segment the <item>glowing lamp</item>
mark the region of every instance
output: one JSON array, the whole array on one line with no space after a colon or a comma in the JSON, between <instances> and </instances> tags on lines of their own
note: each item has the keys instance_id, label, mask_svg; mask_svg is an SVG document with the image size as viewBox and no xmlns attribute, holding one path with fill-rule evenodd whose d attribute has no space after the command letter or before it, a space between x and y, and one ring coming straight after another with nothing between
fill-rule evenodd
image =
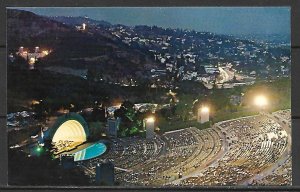
<instances>
[{"instance_id":1,"label":"glowing lamp","mask_svg":"<svg viewBox=\"0 0 300 192\"><path fill-rule=\"evenodd\" d=\"M209 108L207 107L202 107L201 110L201 112L206 113L208 113L209 112Z\"/></svg>"},{"instance_id":2,"label":"glowing lamp","mask_svg":"<svg viewBox=\"0 0 300 192\"><path fill-rule=\"evenodd\" d=\"M155 120L155 118L153 117L149 117L145 120L149 123L153 123Z\"/></svg>"},{"instance_id":3,"label":"glowing lamp","mask_svg":"<svg viewBox=\"0 0 300 192\"><path fill-rule=\"evenodd\" d=\"M39 146L35 148L35 150L39 155L43 150L43 148Z\"/></svg>"},{"instance_id":4,"label":"glowing lamp","mask_svg":"<svg viewBox=\"0 0 300 192\"><path fill-rule=\"evenodd\" d=\"M257 95L259 96L256 96L254 100L254 104L260 107L264 107L264 106L268 105L268 101L266 97L262 95Z\"/></svg>"},{"instance_id":5,"label":"glowing lamp","mask_svg":"<svg viewBox=\"0 0 300 192\"><path fill-rule=\"evenodd\" d=\"M205 106L202 107L198 109L197 121L202 124L203 123L208 122L209 120L209 107Z\"/></svg>"},{"instance_id":6,"label":"glowing lamp","mask_svg":"<svg viewBox=\"0 0 300 192\"><path fill-rule=\"evenodd\" d=\"M146 132L146 139L152 139L154 136L155 118L153 117L149 117L144 120L146 120L145 124Z\"/></svg>"}]
</instances>

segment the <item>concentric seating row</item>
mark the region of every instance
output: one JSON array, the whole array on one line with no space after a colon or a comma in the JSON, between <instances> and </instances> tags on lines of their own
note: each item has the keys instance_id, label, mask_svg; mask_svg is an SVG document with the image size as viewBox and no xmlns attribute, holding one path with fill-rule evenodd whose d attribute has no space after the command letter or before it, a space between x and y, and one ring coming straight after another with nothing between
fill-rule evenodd
<instances>
[{"instance_id":1,"label":"concentric seating row","mask_svg":"<svg viewBox=\"0 0 300 192\"><path fill-rule=\"evenodd\" d=\"M218 162L216 166L211 166L206 169L197 176L190 177L181 181L178 185L233 185L242 184L246 182L257 174L262 173L267 168L276 163L289 145L286 131L274 120L265 116L262 115L258 116L243 118L224 122L217 125L226 137L229 144L229 150Z\"/></svg>"},{"instance_id":2,"label":"concentric seating row","mask_svg":"<svg viewBox=\"0 0 300 192\"><path fill-rule=\"evenodd\" d=\"M84 164L88 175L93 175L95 171L95 167L98 162L104 160L109 160L114 162L115 166L129 170L127 172L116 170L116 178L120 185L133 186L139 185L145 186L179 185L183 186L206 185L227 185L250 184L256 176L264 174L268 169L276 164L287 151L287 148L291 145L287 131L283 128L281 123L274 118L266 115L258 115L218 123L211 128L202 130L192 127L165 133L161 137L156 136L151 140L136 137L115 139L108 153L98 158L90 160ZM291 183L291 177L286 170L290 170L290 164L288 160L285 164L281 164L281 168L269 176L263 177L267 180L271 180L275 183L281 180L285 183ZM251 184L261 183L256 181ZM284 112L285 117L289 115Z\"/></svg>"}]
</instances>

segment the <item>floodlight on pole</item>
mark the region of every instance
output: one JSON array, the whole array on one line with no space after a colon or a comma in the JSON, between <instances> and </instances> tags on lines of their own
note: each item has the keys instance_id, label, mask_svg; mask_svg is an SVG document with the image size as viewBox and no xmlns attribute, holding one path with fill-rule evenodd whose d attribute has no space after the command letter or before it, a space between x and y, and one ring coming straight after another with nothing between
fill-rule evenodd
<instances>
[{"instance_id":1,"label":"floodlight on pole","mask_svg":"<svg viewBox=\"0 0 300 192\"><path fill-rule=\"evenodd\" d=\"M268 101L266 97L263 95L257 95L254 99L254 104L257 106L262 108L268 105Z\"/></svg>"},{"instance_id":2,"label":"floodlight on pole","mask_svg":"<svg viewBox=\"0 0 300 192\"><path fill-rule=\"evenodd\" d=\"M197 121L202 124L203 123L210 121L209 120L209 111L210 111L209 107L205 106L203 106L198 109Z\"/></svg>"},{"instance_id":3,"label":"floodlight on pole","mask_svg":"<svg viewBox=\"0 0 300 192\"><path fill-rule=\"evenodd\" d=\"M153 117L149 117L145 120L150 123L151 123L155 122L155 118Z\"/></svg>"},{"instance_id":4,"label":"floodlight on pole","mask_svg":"<svg viewBox=\"0 0 300 192\"><path fill-rule=\"evenodd\" d=\"M154 136L155 118L152 116L145 119L146 137L148 139L152 139Z\"/></svg>"},{"instance_id":5,"label":"floodlight on pole","mask_svg":"<svg viewBox=\"0 0 300 192\"><path fill-rule=\"evenodd\" d=\"M209 108L205 106L201 108L201 112L206 113L210 112L209 111Z\"/></svg>"}]
</instances>

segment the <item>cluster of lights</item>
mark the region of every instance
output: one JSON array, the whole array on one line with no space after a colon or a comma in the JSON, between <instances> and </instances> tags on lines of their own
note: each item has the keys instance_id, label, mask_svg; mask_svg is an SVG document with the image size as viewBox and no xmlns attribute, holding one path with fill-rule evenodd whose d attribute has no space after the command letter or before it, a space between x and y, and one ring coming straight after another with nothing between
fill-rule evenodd
<instances>
[{"instance_id":1,"label":"cluster of lights","mask_svg":"<svg viewBox=\"0 0 300 192\"><path fill-rule=\"evenodd\" d=\"M41 52L46 56L49 54L49 51L45 50Z\"/></svg>"},{"instance_id":2,"label":"cluster of lights","mask_svg":"<svg viewBox=\"0 0 300 192\"><path fill-rule=\"evenodd\" d=\"M26 51L24 51L24 47L22 45L19 49L19 53L25 55L29 53ZM42 55L45 56L50 55L48 54L52 51L50 50L43 50L41 51ZM35 53L41 52L39 50L40 50L40 47L36 46L35 49Z\"/></svg>"}]
</instances>

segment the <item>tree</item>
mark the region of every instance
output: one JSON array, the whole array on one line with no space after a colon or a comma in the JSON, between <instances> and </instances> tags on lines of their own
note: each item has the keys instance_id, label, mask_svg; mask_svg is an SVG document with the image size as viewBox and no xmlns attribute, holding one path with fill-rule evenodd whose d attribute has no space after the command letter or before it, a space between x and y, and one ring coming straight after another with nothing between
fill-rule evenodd
<instances>
[{"instance_id":1,"label":"tree","mask_svg":"<svg viewBox=\"0 0 300 192\"><path fill-rule=\"evenodd\" d=\"M173 117L171 116L175 114L172 113L172 108L171 107L169 108L162 108L160 111L161 116L166 119Z\"/></svg>"},{"instance_id":2,"label":"tree","mask_svg":"<svg viewBox=\"0 0 300 192\"><path fill-rule=\"evenodd\" d=\"M90 139L94 141L98 140L102 138L102 135L101 134L105 132L104 124L102 122L96 121L95 122L91 122L89 123Z\"/></svg>"},{"instance_id":3,"label":"tree","mask_svg":"<svg viewBox=\"0 0 300 192\"><path fill-rule=\"evenodd\" d=\"M193 98L189 95L184 94L179 96L179 104L178 102L175 108L175 114L180 117L182 121L187 121L189 118L189 114L192 109L192 106Z\"/></svg>"},{"instance_id":4,"label":"tree","mask_svg":"<svg viewBox=\"0 0 300 192\"><path fill-rule=\"evenodd\" d=\"M68 170L63 169L59 164L59 159L53 159L49 150L45 150L41 155L37 156L29 156L23 152L15 150L8 150L8 156L10 160L8 166L8 170L9 184L14 185L89 185L89 178L84 174L83 170L78 169L78 167Z\"/></svg>"},{"instance_id":5,"label":"tree","mask_svg":"<svg viewBox=\"0 0 300 192\"><path fill-rule=\"evenodd\" d=\"M143 129L143 119L146 117L144 116L148 113L144 113L136 112L133 107L133 103L132 102L127 100L128 101L124 101L119 109L115 110L114 115L116 117L117 117L121 118L121 122L119 127L119 131L118 133L119 135L125 137L123 136L134 135L139 134L139 131Z\"/></svg>"},{"instance_id":6,"label":"tree","mask_svg":"<svg viewBox=\"0 0 300 192\"><path fill-rule=\"evenodd\" d=\"M106 120L105 113L105 109L101 108L100 108L97 106L93 108L92 115L92 120L94 121L98 121L105 122Z\"/></svg>"},{"instance_id":7,"label":"tree","mask_svg":"<svg viewBox=\"0 0 300 192\"><path fill-rule=\"evenodd\" d=\"M115 118L120 117L118 118L124 119L125 117L126 109L124 107L120 107L120 108L115 110L114 112L114 116Z\"/></svg>"},{"instance_id":8,"label":"tree","mask_svg":"<svg viewBox=\"0 0 300 192\"><path fill-rule=\"evenodd\" d=\"M190 105L189 105L186 103L180 102L180 103L176 105L176 107L175 114L180 117L182 121L187 121L189 119Z\"/></svg>"},{"instance_id":9,"label":"tree","mask_svg":"<svg viewBox=\"0 0 300 192\"><path fill-rule=\"evenodd\" d=\"M123 108L128 109L133 108L134 104L130 101L129 100L125 100L122 104L121 107L125 107Z\"/></svg>"}]
</instances>

